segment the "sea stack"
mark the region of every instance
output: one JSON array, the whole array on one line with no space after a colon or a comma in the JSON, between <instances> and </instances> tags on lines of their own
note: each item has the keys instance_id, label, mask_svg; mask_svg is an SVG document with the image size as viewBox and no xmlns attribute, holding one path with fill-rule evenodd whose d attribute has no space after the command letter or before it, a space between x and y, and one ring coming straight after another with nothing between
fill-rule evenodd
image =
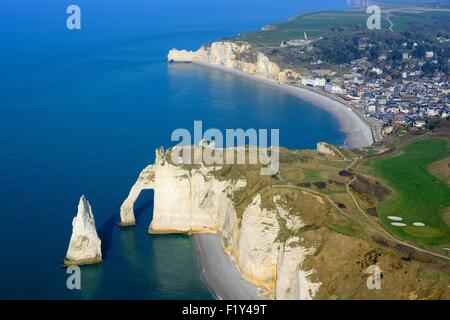
<instances>
[{"instance_id":1,"label":"sea stack","mask_svg":"<svg viewBox=\"0 0 450 320\"><path fill-rule=\"evenodd\" d=\"M102 260L101 245L101 241L97 234L94 217L93 215L91 206L84 196L82 196L79 203L77 215L73 220L72 225L73 229L68 249L64 263L65 266L74 265L82 265L100 263Z\"/></svg>"}]
</instances>

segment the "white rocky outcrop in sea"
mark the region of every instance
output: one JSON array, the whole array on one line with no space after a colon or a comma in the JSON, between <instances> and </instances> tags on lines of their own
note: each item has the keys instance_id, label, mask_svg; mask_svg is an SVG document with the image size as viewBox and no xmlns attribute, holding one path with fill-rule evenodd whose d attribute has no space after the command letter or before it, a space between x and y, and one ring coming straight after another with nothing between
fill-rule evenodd
<instances>
[{"instance_id":1,"label":"white rocky outcrop in sea","mask_svg":"<svg viewBox=\"0 0 450 320\"><path fill-rule=\"evenodd\" d=\"M91 206L84 196L82 196L79 202L77 216L73 219L72 226L73 228L68 249L64 263L66 265L73 265L94 264L102 261L101 245L101 241L97 234L94 217L93 215Z\"/></svg>"},{"instance_id":2,"label":"white rocky outcrop in sea","mask_svg":"<svg viewBox=\"0 0 450 320\"><path fill-rule=\"evenodd\" d=\"M170 50L168 56L168 61L179 62L191 62L208 63L214 65L219 65L228 68L241 71L250 75L259 75L283 83L293 80L299 80L300 74L290 69L286 69L282 70L279 65L273 62L264 54L260 52L253 52L251 44L241 41L237 42L227 41L214 42L208 46L203 46L196 51L179 50L175 49Z\"/></svg>"},{"instance_id":3,"label":"white rocky outcrop in sea","mask_svg":"<svg viewBox=\"0 0 450 320\"><path fill-rule=\"evenodd\" d=\"M121 224L125 226L135 224L133 205L142 189L154 189L154 203L153 218L149 228L149 233L217 233L221 236L225 252L229 254L244 278L265 291L267 296L279 299L312 299L322 284L311 281L309 277L315 270L302 270L302 261L316 249L303 247L298 243L286 245L277 239L280 230L279 219L283 219L285 227L295 230L305 226L297 214L291 214L278 197L274 197L275 208L269 209L262 205L261 195L257 193L239 216L233 202L233 194L248 185L246 179L226 179L215 176L215 170L221 170L221 166L184 166L171 163L169 154L159 148L156 152L156 162L142 171L129 196L121 207Z\"/></svg>"}]
</instances>

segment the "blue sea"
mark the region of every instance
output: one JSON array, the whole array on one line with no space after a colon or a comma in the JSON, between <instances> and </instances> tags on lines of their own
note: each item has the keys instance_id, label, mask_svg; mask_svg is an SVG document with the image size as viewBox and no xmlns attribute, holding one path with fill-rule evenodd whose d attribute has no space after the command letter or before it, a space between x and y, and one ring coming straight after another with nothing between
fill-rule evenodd
<instances>
[{"instance_id":1,"label":"blue sea","mask_svg":"<svg viewBox=\"0 0 450 320\"><path fill-rule=\"evenodd\" d=\"M301 12L345 8L345 1L327 0L313 2L308 0L232 0L222 1L200 0L121 0L1 0L0 8L0 299L213 299L201 277L201 269L190 237L185 235L148 236L147 231L152 215L153 193L142 194L136 206L138 226L122 230L118 227L119 209L141 169L153 161L155 148L159 146L171 147L170 135L175 128L193 129L193 120L202 120L204 128L280 129L280 144L290 148L313 148L318 140L342 144L345 138L335 119L324 111L265 84L200 66L166 63L166 53L173 47L195 49L203 44L246 31L256 30L268 23L276 23ZM104 261L100 265L82 267L81 290L68 290L66 286L66 270L61 268L71 233L71 222L76 213L79 198L84 193L92 205L103 247ZM82 15L82 31L69 31L66 27L66 8L71 4L80 5Z\"/></svg>"}]
</instances>

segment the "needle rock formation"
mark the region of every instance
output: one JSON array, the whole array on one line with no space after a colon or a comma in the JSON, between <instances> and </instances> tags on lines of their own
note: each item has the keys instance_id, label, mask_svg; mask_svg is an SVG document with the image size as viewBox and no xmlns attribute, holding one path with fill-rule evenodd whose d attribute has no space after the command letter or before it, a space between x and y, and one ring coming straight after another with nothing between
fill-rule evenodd
<instances>
[{"instance_id":1,"label":"needle rock formation","mask_svg":"<svg viewBox=\"0 0 450 320\"><path fill-rule=\"evenodd\" d=\"M72 234L64 263L65 266L74 265L80 265L100 263L102 260L101 245L101 241L96 231L95 222L91 206L84 196L82 196L79 203L77 215L73 220L72 224L73 228Z\"/></svg>"}]
</instances>

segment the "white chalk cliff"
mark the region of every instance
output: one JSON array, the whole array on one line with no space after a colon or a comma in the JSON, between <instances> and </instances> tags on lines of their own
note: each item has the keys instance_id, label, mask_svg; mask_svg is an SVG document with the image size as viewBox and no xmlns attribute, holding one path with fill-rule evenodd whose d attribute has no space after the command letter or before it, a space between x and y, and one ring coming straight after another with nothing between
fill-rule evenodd
<instances>
[{"instance_id":1,"label":"white chalk cliff","mask_svg":"<svg viewBox=\"0 0 450 320\"><path fill-rule=\"evenodd\" d=\"M102 261L101 245L101 241L97 234L94 217L93 215L91 206L84 196L82 196L79 203L77 215L73 220L72 225L73 229L68 249L64 263L66 265L73 265L94 264Z\"/></svg>"},{"instance_id":2,"label":"white chalk cliff","mask_svg":"<svg viewBox=\"0 0 450 320\"><path fill-rule=\"evenodd\" d=\"M300 79L300 74L290 69L282 69L279 65L272 61L263 53L253 50L251 44L244 42L219 41L215 42L208 46L203 46L196 51L192 51L172 49L168 55L168 61L175 62L188 62L207 63L241 71L250 75L259 75L283 83Z\"/></svg>"},{"instance_id":3,"label":"white chalk cliff","mask_svg":"<svg viewBox=\"0 0 450 320\"><path fill-rule=\"evenodd\" d=\"M254 194L242 214L238 214L232 196L247 186L247 181L241 178L227 179L218 178L215 174L221 167L200 165L187 167L182 165L176 165L171 162L169 155L160 148L156 152L156 162L142 171L138 179L121 208L121 225L126 226L135 224L133 205L142 189L154 189L154 203L153 218L149 228L149 233L218 233L221 237L225 252L230 256L245 279L263 289L267 297L279 299L313 299L320 287L321 283L310 280L309 276L316 272L312 270L302 270L302 264L305 258L315 252L315 247L302 247L296 239L290 239L286 242L279 241L280 218L283 222L283 227L296 230L305 226L297 215L293 216L276 195L273 199L275 208L264 208L260 193Z\"/></svg>"}]
</instances>

